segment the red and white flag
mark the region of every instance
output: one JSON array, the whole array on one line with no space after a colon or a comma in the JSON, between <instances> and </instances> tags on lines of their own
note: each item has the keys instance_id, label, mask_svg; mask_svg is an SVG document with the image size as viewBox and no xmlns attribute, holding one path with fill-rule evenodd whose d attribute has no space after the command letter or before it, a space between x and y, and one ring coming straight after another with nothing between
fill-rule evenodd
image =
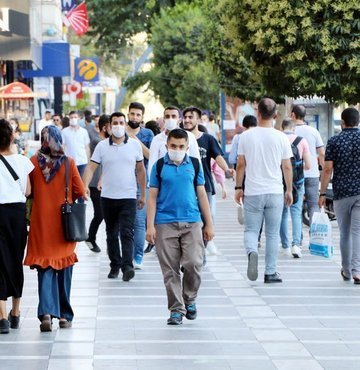
<instances>
[{"instance_id":1,"label":"red and white flag","mask_svg":"<svg viewBox=\"0 0 360 370\"><path fill-rule=\"evenodd\" d=\"M80 36L88 31L88 26L89 26L87 10L85 2L83 2L77 6L72 8L66 15L64 18L64 24L68 27L72 27L76 34Z\"/></svg>"}]
</instances>

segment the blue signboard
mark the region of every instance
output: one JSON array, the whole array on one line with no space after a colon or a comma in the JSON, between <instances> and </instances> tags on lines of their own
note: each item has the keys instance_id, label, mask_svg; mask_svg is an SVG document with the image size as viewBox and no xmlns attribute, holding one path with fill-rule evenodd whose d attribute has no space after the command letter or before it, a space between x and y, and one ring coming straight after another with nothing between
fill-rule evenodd
<instances>
[{"instance_id":1,"label":"blue signboard","mask_svg":"<svg viewBox=\"0 0 360 370\"><path fill-rule=\"evenodd\" d=\"M82 58L76 58L75 63L75 75L74 80L78 81L79 82L94 82L99 81L99 58L95 57L90 58L84 57L80 57Z\"/></svg>"},{"instance_id":2,"label":"blue signboard","mask_svg":"<svg viewBox=\"0 0 360 370\"><path fill-rule=\"evenodd\" d=\"M61 3L62 7L62 11L68 11L76 5L76 0L62 0Z\"/></svg>"}]
</instances>

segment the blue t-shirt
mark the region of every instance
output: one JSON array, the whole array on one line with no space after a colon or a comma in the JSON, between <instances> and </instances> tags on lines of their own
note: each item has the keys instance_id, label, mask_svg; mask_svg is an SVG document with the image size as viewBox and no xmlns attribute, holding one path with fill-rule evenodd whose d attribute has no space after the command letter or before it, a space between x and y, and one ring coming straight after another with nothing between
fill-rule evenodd
<instances>
[{"instance_id":1,"label":"blue t-shirt","mask_svg":"<svg viewBox=\"0 0 360 370\"><path fill-rule=\"evenodd\" d=\"M161 184L159 193L157 199L157 206L155 218L155 224L164 224L178 222L201 222L201 217L194 185L195 170L190 157L186 155L182 164L178 166L172 162L166 153L164 160L164 164L161 173ZM156 162L152 168L150 179L150 187L159 188L159 179L157 175L157 169ZM196 181L197 185L204 185L204 174L200 165L198 176Z\"/></svg>"},{"instance_id":2,"label":"blue t-shirt","mask_svg":"<svg viewBox=\"0 0 360 370\"><path fill-rule=\"evenodd\" d=\"M150 148L151 143L154 137L154 136L153 132L149 129L141 127L140 126L140 130L136 136L147 148ZM148 161L149 160L144 157L144 164L146 169L147 169Z\"/></svg>"},{"instance_id":3,"label":"blue t-shirt","mask_svg":"<svg viewBox=\"0 0 360 370\"><path fill-rule=\"evenodd\" d=\"M337 135L330 138L327 144L325 156L325 161L333 161L333 181L332 181L334 196L334 200L360 195L360 128L345 128Z\"/></svg>"}]
</instances>

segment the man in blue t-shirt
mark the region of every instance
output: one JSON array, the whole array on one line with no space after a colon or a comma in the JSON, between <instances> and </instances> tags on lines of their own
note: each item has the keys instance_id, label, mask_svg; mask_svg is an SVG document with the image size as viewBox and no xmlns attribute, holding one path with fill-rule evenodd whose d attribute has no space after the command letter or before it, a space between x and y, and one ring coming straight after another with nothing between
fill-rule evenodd
<instances>
[{"instance_id":1,"label":"man in blue t-shirt","mask_svg":"<svg viewBox=\"0 0 360 370\"><path fill-rule=\"evenodd\" d=\"M169 132L166 145L168 152L163 159L159 159L161 166L156 163L152 168L150 179L150 186L147 210L147 229L146 238L151 244L156 244L157 254L162 271L168 299L168 307L171 313L167 323L171 325L181 325L184 314L188 320L193 320L198 316L195 302L201 281L201 271L203 262L204 248L203 238L210 241L213 237L213 228L208 200L204 186L204 174L198 160L185 155L189 145L187 131L180 129L175 129ZM184 274L181 282L180 267L182 265ZM206 225L202 229L201 214Z\"/></svg>"},{"instance_id":2,"label":"man in blue t-shirt","mask_svg":"<svg viewBox=\"0 0 360 370\"><path fill-rule=\"evenodd\" d=\"M353 278L355 284L360 284L360 177L360 143L359 112L354 108L347 108L341 113L342 125L342 130L338 135L331 137L328 141L325 154L325 163L321 178L321 186L319 199L318 203L320 207L324 207L326 202L326 189L333 173L332 185L334 196L334 207L335 213L339 227L340 235L341 265L342 265L341 274L343 280L347 281Z\"/></svg>"}]
</instances>

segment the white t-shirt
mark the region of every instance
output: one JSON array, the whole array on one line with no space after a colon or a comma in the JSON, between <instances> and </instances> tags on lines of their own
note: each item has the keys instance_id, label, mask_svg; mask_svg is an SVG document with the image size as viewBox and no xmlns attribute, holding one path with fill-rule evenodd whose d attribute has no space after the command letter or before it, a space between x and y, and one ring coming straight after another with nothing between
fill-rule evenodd
<instances>
[{"instance_id":1,"label":"white t-shirt","mask_svg":"<svg viewBox=\"0 0 360 370\"><path fill-rule=\"evenodd\" d=\"M136 140L128 137L122 144L118 145L112 142L111 137L98 143L90 160L96 163L101 164L102 168L102 185L101 196L106 198L115 199L137 199L137 184L135 171L137 162L141 162L143 160L143 156L141 144Z\"/></svg>"},{"instance_id":2,"label":"white t-shirt","mask_svg":"<svg viewBox=\"0 0 360 370\"><path fill-rule=\"evenodd\" d=\"M150 147L150 152L148 166L148 173L150 176L152 167L157 160L164 157L167 151L165 144L167 143L167 136L165 132L161 132L161 133L155 136L152 141ZM195 135L188 131L187 132L189 140L189 149L187 152L188 155L199 159L201 165L201 160L200 156L199 147Z\"/></svg>"},{"instance_id":3,"label":"white t-shirt","mask_svg":"<svg viewBox=\"0 0 360 370\"><path fill-rule=\"evenodd\" d=\"M311 163L312 165L310 170L304 170L304 178L319 178L320 174L318 167L317 148L323 147L324 145L323 141L318 130L310 126L304 124L302 125L296 125L295 131L296 135L303 137L308 142L311 156Z\"/></svg>"},{"instance_id":4,"label":"white t-shirt","mask_svg":"<svg viewBox=\"0 0 360 370\"><path fill-rule=\"evenodd\" d=\"M18 154L12 154L14 155L4 156L4 157L13 169L20 179L16 182L2 161L0 161L0 204L15 203L25 203L26 199L25 195L27 182L27 177L34 168L34 166L30 160L26 157L22 155Z\"/></svg>"},{"instance_id":5,"label":"white t-shirt","mask_svg":"<svg viewBox=\"0 0 360 370\"><path fill-rule=\"evenodd\" d=\"M289 140L285 134L273 128L255 127L250 130L245 131L240 135L239 140L238 155L244 155L246 163L245 195L249 196L267 194L284 194L283 186L281 164L283 159L290 159L293 155Z\"/></svg>"},{"instance_id":6,"label":"white t-shirt","mask_svg":"<svg viewBox=\"0 0 360 370\"><path fill-rule=\"evenodd\" d=\"M66 155L73 158L77 166L87 164L88 160L86 152L86 147L89 145L90 141L89 135L86 129L79 127L75 129L71 127L67 127L62 130L62 137Z\"/></svg>"}]
</instances>

